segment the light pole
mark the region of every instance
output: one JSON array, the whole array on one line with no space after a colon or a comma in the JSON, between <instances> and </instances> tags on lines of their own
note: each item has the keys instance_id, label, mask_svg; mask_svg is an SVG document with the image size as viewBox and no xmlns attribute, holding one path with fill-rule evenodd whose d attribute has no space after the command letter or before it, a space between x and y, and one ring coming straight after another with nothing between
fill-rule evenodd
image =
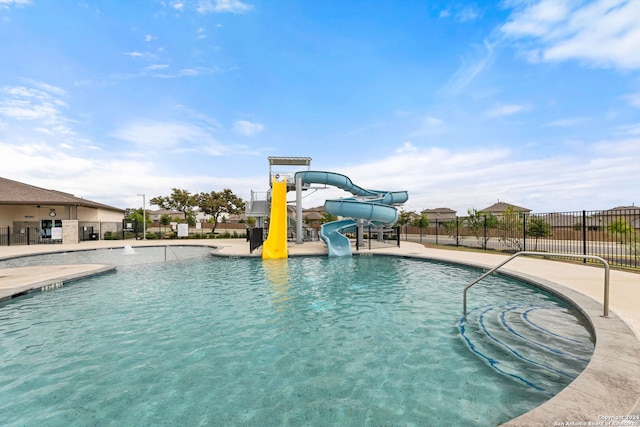
<instances>
[{"instance_id":1,"label":"light pole","mask_svg":"<svg viewBox=\"0 0 640 427\"><path fill-rule=\"evenodd\" d=\"M146 240L146 205L145 194L138 194L138 196L142 196L143 202L142 208L143 212L143 240Z\"/></svg>"}]
</instances>

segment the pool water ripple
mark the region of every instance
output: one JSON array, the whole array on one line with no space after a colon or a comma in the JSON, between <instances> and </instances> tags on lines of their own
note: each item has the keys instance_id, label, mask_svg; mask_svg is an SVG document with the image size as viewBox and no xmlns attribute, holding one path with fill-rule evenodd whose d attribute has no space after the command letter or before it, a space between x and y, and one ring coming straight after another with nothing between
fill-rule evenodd
<instances>
[{"instance_id":1,"label":"pool water ripple","mask_svg":"<svg viewBox=\"0 0 640 427\"><path fill-rule=\"evenodd\" d=\"M163 253L155 249L125 257L116 274L95 277L46 293L28 295L0 305L0 425L140 425L423 425L437 422L447 425L494 425L515 417L549 398L497 373L467 349L457 327L463 286L478 275L476 270L415 260L378 257L331 259L318 257L283 260L232 259L212 258L204 251L173 249L179 260L159 261ZM479 286L472 297L481 305L512 300L565 307L558 299L499 276L491 278L492 286L500 286L500 293ZM574 318L556 311L552 323L539 313L530 312L530 320L542 328L558 328L557 323L572 325ZM99 253L90 253L86 262L98 262ZM110 252L109 258L116 261L121 254ZM42 262L57 263L55 257Z\"/></svg>"}]
</instances>

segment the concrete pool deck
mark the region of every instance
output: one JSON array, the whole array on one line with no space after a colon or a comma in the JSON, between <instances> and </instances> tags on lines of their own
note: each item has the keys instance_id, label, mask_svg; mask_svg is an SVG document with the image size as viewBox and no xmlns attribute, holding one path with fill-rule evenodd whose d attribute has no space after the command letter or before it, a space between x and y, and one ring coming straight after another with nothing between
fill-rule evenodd
<instances>
[{"instance_id":1,"label":"concrete pool deck","mask_svg":"<svg viewBox=\"0 0 640 427\"><path fill-rule=\"evenodd\" d=\"M615 270L610 271L610 312L608 318L603 318L604 270L597 266L521 257L513 260L499 271L537 284L561 295L577 305L594 326L596 337L596 346L592 359L581 375L555 397L529 412L506 423L510 426L567 425L640 425L640 274ZM218 239L214 240L134 241L98 241L67 245L44 245L0 247L0 260L9 258L47 253L111 248L122 248L126 244L136 247L173 245L180 246L194 245L212 247L214 255L237 257L261 257L260 249L249 255L248 242L241 239ZM113 270L115 266L103 264L86 264L0 269L0 300L49 287L68 281ZM506 259L506 255L488 253L429 248L417 243L402 242L400 247L387 247L359 251L360 255L376 254L409 257L465 264L485 268L493 267ZM289 243L289 256L326 255L326 247L320 241L301 244ZM469 295L469 305L473 305L473 289ZM451 314L459 318L462 313L462 294L460 312Z\"/></svg>"}]
</instances>

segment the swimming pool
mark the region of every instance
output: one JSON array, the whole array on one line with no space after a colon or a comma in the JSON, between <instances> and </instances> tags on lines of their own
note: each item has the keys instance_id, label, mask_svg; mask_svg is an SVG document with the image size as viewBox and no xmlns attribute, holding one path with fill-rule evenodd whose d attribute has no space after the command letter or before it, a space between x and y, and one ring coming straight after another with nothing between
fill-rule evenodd
<instances>
[{"instance_id":1,"label":"swimming pool","mask_svg":"<svg viewBox=\"0 0 640 427\"><path fill-rule=\"evenodd\" d=\"M166 263L162 248L136 248L134 256L119 250L62 254L5 261L1 267L33 263L115 262L119 272L83 280L50 292L31 294L0 305L0 422L4 425L134 424L305 425L420 425L436 421L445 425L497 425L536 407L571 381L570 376L548 375L548 367L565 374L580 371L588 361L590 334L582 325L581 317L557 298L502 276L492 276L472 291L470 319L464 325L459 324L462 288L479 275L478 270L419 260L390 257L325 258L315 257L275 260L212 258L206 248L172 248ZM541 349L526 324L548 331L573 347L584 347L583 360L569 367L546 356L522 367L513 353L532 359ZM527 337L530 342L509 341L511 332ZM539 377L550 377L551 384L536 382ZM506 349L496 345L495 341L508 342ZM490 337L483 340L480 334L489 331Z\"/></svg>"}]
</instances>

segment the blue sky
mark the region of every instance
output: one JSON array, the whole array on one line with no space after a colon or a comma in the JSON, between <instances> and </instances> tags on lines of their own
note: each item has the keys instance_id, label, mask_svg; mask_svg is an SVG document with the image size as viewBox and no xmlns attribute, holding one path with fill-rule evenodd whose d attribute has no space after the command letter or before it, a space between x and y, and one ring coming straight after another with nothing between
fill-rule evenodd
<instances>
[{"instance_id":1,"label":"blue sky","mask_svg":"<svg viewBox=\"0 0 640 427\"><path fill-rule=\"evenodd\" d=\"M268 156L311 156L312 169L343 173L365 188L409 191L408 211L447 206L463 214L470 208L482 209L500 200L541 212L603 209L640 203L640 0L508 0L491 2L433 1L148 0L143 2L72 0L0 0L0 176L69 193L122 208L141 206L141 192L150 197L169 194L174 186L194 192L230 189L245 199L268 188ZM324 199L344 195L338 189L317 191L305 197L305 207L320 206Z\"/></svg>"}]
</instances>

